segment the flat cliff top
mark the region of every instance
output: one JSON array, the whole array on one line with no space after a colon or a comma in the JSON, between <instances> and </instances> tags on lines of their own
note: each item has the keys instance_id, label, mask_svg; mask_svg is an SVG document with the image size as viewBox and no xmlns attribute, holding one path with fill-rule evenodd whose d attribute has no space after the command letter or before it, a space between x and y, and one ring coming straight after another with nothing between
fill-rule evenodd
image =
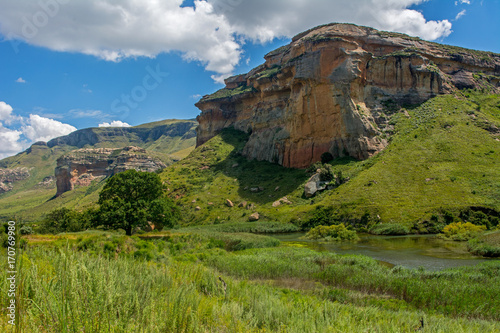
<instances>
[{"instance_id":1,"label":"flat cliff top","mask_svg":"<svg viewBox=\"0 0 500 333\"><path fill-rule=\"evenodd\" d=\"M314 28L299 34L292 38L291 43L270 52L264 56L266 62L245 74L236 75L225 80L226 88L220 90L213 94L204 96L196 105L199 106L206 102L215 100L232 98L236 96L240 98L255 92L250 81L274 76L285 67L293 65L295 61L303 55L322 48L334 46L356 52L368 52L372 57L403 56L417 56L421 55L439 64L446 61L455 62L478 72L482 71L489 75L500 76L500 54L484 51L480 51L426 41L419 38L400 33L380 31L373 28L342 23L332 23Z\"/></svg>"},{"instance_id":2,"label":"flat cliff top","mask_svg":"<svg viewBox=\"0 0 500 333\"><path fill-rule=\"evenodd\" d=\"M333 41L341 39L357 42L359 46L371 52L376 56L382 56L387 55L387 51L392 47L409 52L418 52L433 56L455 59L459 56L463 57L459 60L472 64L488 67L500 66L500 54L486 51L480 51L426 41L419 38L400 33L377 30L373 28L341 23L333 23L314 28L299 34L292 38L292 42L288 45L280 49L270 52L265 56L266 60L279 54L284 54L292 49L311 41L322 42Z\"/></svg>"}]
</instances>

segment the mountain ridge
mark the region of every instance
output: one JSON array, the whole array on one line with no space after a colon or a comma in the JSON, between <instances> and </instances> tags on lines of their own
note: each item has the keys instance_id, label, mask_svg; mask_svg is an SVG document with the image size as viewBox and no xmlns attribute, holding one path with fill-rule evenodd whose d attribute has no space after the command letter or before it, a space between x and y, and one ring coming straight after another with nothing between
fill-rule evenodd
<instances>
[{"instance_id":1,"label":"mountain ridge","mask_svg":"<svg viewBox=\"0 0 500 333\"><path fill-rule=\"evenodd\" d=\"M93 166L86 164L85 168L89 167L90 173L84 172L74 174L65 181L56 177L57 161L64 156L69 157L71 153L80 149L117 149L121 151L127 147L135 146L145 150L140 159L134 159L133 152L127 151L123 157L130 162L113 162L121 171L126 164L135 165L140 168L150 169L150 165L166 166L184 157L194 148L197 122L190 120L174 120L170 119L127 128L89 128L76 131L68 135L53 139L48 142L36 142L23 152L0 161L0 169L6 175L16 173L8 171L23 168L29 171L29 177L19 177L13 182L5 176L6 182L1 184L4 191L0 196L0 218L7 219L17 216L22 217L39 216L45 212L45 206L53 207L53 203L47 204L49 199L53 198L57 191L60 196L63 192L63 185L58 192L55 187L57 182L66 184L65 189L74 189L69 180L74 178L76 184L85 184L83 188L72 194L66 193L62 194L68 199L61 199L60 204L66 200L75 204L84 197L89 195L98 189L100 185L93 186L93 183L100 184L102 180L101 173L96 171L100 175L92 175ZM151 161L144 157L151 157ZM140 160L142 167L138 166ZM84 188L90 185L86 191Z\"/></svg>"}]
</instances>

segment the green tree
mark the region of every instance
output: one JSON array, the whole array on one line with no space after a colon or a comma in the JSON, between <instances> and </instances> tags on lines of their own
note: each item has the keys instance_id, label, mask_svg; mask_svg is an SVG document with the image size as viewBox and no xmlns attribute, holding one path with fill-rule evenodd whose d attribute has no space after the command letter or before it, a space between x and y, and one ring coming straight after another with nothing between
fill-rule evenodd
<instances>
[{"instance_id":1,"label":"green tree","mask_svg":"<svg viewBox=\"0 0 500 333\"><path fill-rule=\"evenodd\" d=\"M172 201L164 196L162 182L157 174L145 172L139 172L132 169L115 175L108 180L99 196L100 212L100 219L102 224L107 227L113 229L121 228L125 230L127 235L131 235L133 230L138 227L142 228L146 227L148 221L152 222L159 230L165 226L173 226L175 222L179 219L179 213L177 208Z\"/></svg>"},{"instance_id":2,"label":"green tree","mask_svg":"<svg viewBox=\"0 0 500 333\"><path fill-rule=\"evenodd\" d=\"M59 208L61 209L56 209L47 214L43 220L42 220L38 231L42 233L50 233L54 234L62 232L78 232L84 230L90 226L82 220L82 213L66 208Z\"/></svg>"}]
</instances>

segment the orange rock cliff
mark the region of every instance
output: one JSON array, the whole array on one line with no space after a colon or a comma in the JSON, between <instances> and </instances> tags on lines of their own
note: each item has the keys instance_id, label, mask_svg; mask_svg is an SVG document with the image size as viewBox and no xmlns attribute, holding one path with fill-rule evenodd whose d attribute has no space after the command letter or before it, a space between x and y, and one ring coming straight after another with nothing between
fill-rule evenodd
<instances>
[{"instance_id":1,"label":"orange rock cliff","mask_svg":"<svg viewBox=\"0 0 500 333\"><path fill-rule=\"evenodd\" d=\"M392 104L418 104L439 94L451 93L457 89L478 87L481 83L476 79L478 72L490 89L500 91L500 55L486 52L476 51L424 41L414 37L346 24L332 24L309 30L294 37L291 43L266 55L264 64L243 75L239 75L226 79L226 87L211 95L204 96L196 105L202 112L198 117L197 140L198 147L225 128L230 127L249 133L249 139L242 154L250 159L270 161L287 167L304 168L319 160L323 153L330 152L334 157L349 156L359 159L367 159L387 147L392 128L388 121Z\"/></svg>"}]
</instances>

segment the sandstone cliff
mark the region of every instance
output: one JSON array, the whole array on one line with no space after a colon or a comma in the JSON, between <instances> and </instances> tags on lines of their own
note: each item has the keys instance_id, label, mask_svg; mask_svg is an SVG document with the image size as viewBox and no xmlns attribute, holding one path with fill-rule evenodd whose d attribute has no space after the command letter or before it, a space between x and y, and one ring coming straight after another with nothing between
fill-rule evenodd
<instances>
[{"instance_id":1,"label":"sandstone cliff","mask_svg":"<svg viewBox=\"0 0 500 333\"><path fill-rule=\"evenodd\" d=\"M24 167L19 167L11 169L5 168L0 168L0 194L10 191L13 189L15 183L19 181L24 180L30 177L29 169Z\"/></svg>"},{"instance_id":2,"label":"sandstone cliff","mask_svg":"<svg viewBox=\"0 0 500 333\"><path fill-rule=\"evenodd\" d=\"M369 28L346 24L331 24L307 31L293 38L291 43L266 55L264 64L243 75L239 75L226 80L226 88L205 97L196 104L202 111L198 118L197 145L201 145L226 127L233 127L251 135L242 153L248 158L273 162L289 167L303 168L320 159L321 154L329 152L335 157L348 155L360 159L368 158L386 147L392 129L388 123L393 103L410 104L420 103L438 94L450 93L457 89L483 87L493 90L500 90L500 55L470 50L428 42L406 35L379 31Z\"/></svg>"},{"instance_id":3,"label":"sandstone cliff","mask_svg":"<svg viewBox=\"0 0 500 333\"><path fill-rule=\"evenodd\" d=\"M120 149L111 149L107 148L89 149L79 149L61 157L57 161L57 165L55 172L57 188L57 197L63 193L74 189L75 186L89 186L93 179L108 177L120 172L131 169L141 171L154 172L167 166L157 158L151 157L146 150L141 148L131 146Z\"/></svg>"}]
</instances>

